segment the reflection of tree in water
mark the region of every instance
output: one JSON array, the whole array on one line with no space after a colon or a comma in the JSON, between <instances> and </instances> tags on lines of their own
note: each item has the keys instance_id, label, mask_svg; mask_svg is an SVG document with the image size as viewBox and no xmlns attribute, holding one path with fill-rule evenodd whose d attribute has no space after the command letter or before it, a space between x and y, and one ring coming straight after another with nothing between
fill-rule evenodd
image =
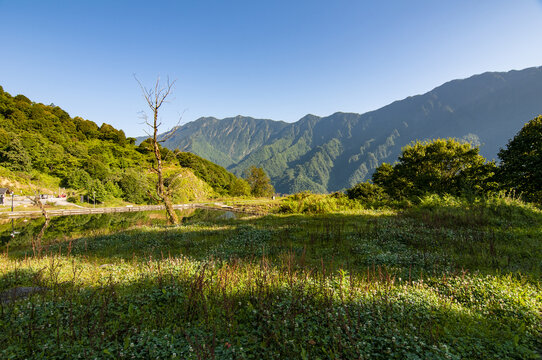
<instances>
[{"instance_id":1,"label":"reflection of tree in water","mask_svg":"<svg viewBox=\"0 0 542 360\"><path fill-rule=\"evenodd\" d=\"M0 219L0 244L5 244L9 242L16 235L15 226L15 220L13 219Z\"/></svg>"},{"instance_id":2,"label":"reflection of tree in water","mask_svg":"<svg viewBox=\"0 0 542 360\"><path fill-rule=\"evenodd\" d=\"M36 256L41 256L42 251L43 249L42 240L46 230L48 228L50 221L50 219L46 214L44 223L40 231L36 237L32 239L32 243L33 255Z\"/></svg>"},{"instance_id":3,"label":"reflection of tree in water","mask_svg":"<svg viewBox=\"0 0 542 360\"><path fill-rule=\"evenodd\" d=\"M32 198L29 197L33 204L39 207L45 220L43 225L38 234L35 238L32 238L32 247L34 256L41 256L42 248L43 250L42 243L42 239L45 233L45 232L49 225L50 219L49 215L43 203L40 198L39 192L36 192L34 197Z\"/></svg>"},{"instance_id":4,"label":"reflection of tree in water","mask_svg":"<svg viewBox=\"0 0 542 360\"><path fill-rule=\"evenodd\" d=\"M148 215L143 212L104 214L64 216L50 218L49 222L46 226L45 218L19 219L15 220L14 227L18 233L15 237L11 237L12 228L10 223L0 224L0 238L2 244L10 243L10 246L30 245L34 239L42 233L40 239L44 242L49 242L53 240L86 235L90 233L111 232L125 229L135 225L146 219ZM148 221L143 221L143 223L148 223Z\"/></svg>"},{"instance_id":5,"label":"reflection of tree in water","mask_svg":"<svg viewBox=\"0 0 542 360\"><path fill-rule=\"evenodd\" d=\"M166 224L167 221L162 212L127 212L125 213L117 213L52 217L47 225L44 217L29 219L15 219L13 227L17 233L16 237L11 237L12 231L11 220L0 221L0 241L2 245L9 243L10 247L31 245L38 235L44 245L54 240L77 237L91 234L110 233L124 230L135 227L161 225ZM183 223L221 220L231 218L231 213L227 212L190 208L175 211Z\"/></svg>"},{"instance_id":6,"label":"reflection of tree in water","mask_svg":"<svg viewBox=\"0 0 542 360\"><path fill-rule=\"evenodd\" d=\"M147 213L143 212L132 212L130 213L122 213L100 214L88 215L66 216L55 218L48 231L48 238L71 237L79 235L85 235L91 232L113 232L126 229L142 222L149 223L149 218Z\"/></svg>"}]
</instances>

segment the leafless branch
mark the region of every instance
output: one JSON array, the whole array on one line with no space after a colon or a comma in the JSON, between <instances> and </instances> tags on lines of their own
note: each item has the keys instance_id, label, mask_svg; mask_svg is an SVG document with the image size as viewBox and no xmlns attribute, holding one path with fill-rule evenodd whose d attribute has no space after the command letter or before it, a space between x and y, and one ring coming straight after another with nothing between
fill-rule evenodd
<instances>
[{"instance_id":1,"label":"leafless branch","mask_svg":"<svg viewBox=\"0 0 542 360\"><path fill-rule=\"evenodd\" d=\"M183 118L184 114L187 110L188 109L184 109L179 118L175 126L171 128L168 132L166 132L159 142L161 143L166 141L173 137L173 136L175 132L180 126L180 124Z\"/></svg>"},{"instance_id":2,"label":"leafless branch","mask_svg":"<svg viewBox=\"0 0 542 360\"><path fill-rule=\"evenodd\" d=\"M160 77L158 77L153 90L152 88L148 89L142 85L141 81L137 77L135 74L133 74L134 78L137 82L149 107L152 109L158 110L166 100L173 88L177 80L170 81L169 77L167 78L165 86L161 87L160 82Z\"/></svg>"}]
</instances>

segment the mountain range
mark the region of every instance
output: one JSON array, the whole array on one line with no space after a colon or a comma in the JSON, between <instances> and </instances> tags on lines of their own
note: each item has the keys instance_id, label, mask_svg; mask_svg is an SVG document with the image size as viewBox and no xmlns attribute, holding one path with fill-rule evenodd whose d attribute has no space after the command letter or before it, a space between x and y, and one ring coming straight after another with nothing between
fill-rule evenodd
<instances>
[{"instance_id":1,"label":"mountain range","mask_svg":"<svg viewBox=\"0 0 542 360\"><path fill-rule=\"evenodd\" d=\"M161 136L166 147L194 153L222 166L238 175L252 165L263 167L270 177L277 191L281 193L292 193L306 190L323 193L344 189L369 179L374 169L384 162L394 163L404 146L416 140L453 137L479 145L481 154L490 159L495 159L498 152L520 130L524 123L542 113L542 67L534 67L518 71L500 72L489 72L463 79L450 81L422 95L412 96L364 114L338 112L326 117L307 115L293 123L240 116L222 119L204 117L175 128Z\"/></svg>"}]
</instances>

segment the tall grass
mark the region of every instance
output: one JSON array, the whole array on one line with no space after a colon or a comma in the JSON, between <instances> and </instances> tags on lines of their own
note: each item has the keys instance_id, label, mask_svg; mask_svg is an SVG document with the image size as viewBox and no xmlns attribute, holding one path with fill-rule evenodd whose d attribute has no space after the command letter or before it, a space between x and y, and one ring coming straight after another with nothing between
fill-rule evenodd
<instances>
[{"instance_id":1,"label":"tall grass","mask_svg":"<svg viewBox=\"0 0 542 360\"><path fill-rule=\"evenodd\" d=\"M363 207L360 202L350 200L346 196L339 194L333 196L317 194L303 193L299 193L290 196L282 200L278 210L279 213L294 214L328 214L338 212L361 210Z\"/></svg>"},{"instance_id":2,"label":"tall grass","mask_svg":"<svg viewBox=\"0 0 542 360\"><path fill-rule=\"evenodd\" d=\"M32 256L23 246L0 255L0 292L25 285L48 289L20 299L5 299L0 308L0 354L5 358L276 359L388 359L425 358L448 359L535 359L540 357L542 326L541 244L542 212L523 204L506 201L462 203L457 199L425 199L420 205L403 211L346 212L315 216L291 214L234 220L212 219L177 227L146 227L112 234L81 237L65 241L49 241L42 256Z\"/></svg>"}]
</instances>

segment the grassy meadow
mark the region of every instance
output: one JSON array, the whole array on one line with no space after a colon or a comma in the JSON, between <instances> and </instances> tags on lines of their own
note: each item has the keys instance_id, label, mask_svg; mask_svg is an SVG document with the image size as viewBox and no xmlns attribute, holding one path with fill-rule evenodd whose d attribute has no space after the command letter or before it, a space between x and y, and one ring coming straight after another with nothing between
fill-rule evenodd
<instances>
[{"instance_id":1,"label":"grassy meadow","mask_svg":"<svg viewBox=\"0 0 542 360\"><path fill-rule=\"evenodd\" d=\"M507 198L471 201L454 198L426 197L418 205L368 206L332 196L300 196L281 201L268 216L235 219L200 218L175 227L156 225L74 237L60 236L41 242L4 244L0 260L0 293L21 286L40 287L41 291L20 299L3 298L0 310L0 359L414 359L538 359L542 357L542 210Z\"/></svg>"}]
</instances>

